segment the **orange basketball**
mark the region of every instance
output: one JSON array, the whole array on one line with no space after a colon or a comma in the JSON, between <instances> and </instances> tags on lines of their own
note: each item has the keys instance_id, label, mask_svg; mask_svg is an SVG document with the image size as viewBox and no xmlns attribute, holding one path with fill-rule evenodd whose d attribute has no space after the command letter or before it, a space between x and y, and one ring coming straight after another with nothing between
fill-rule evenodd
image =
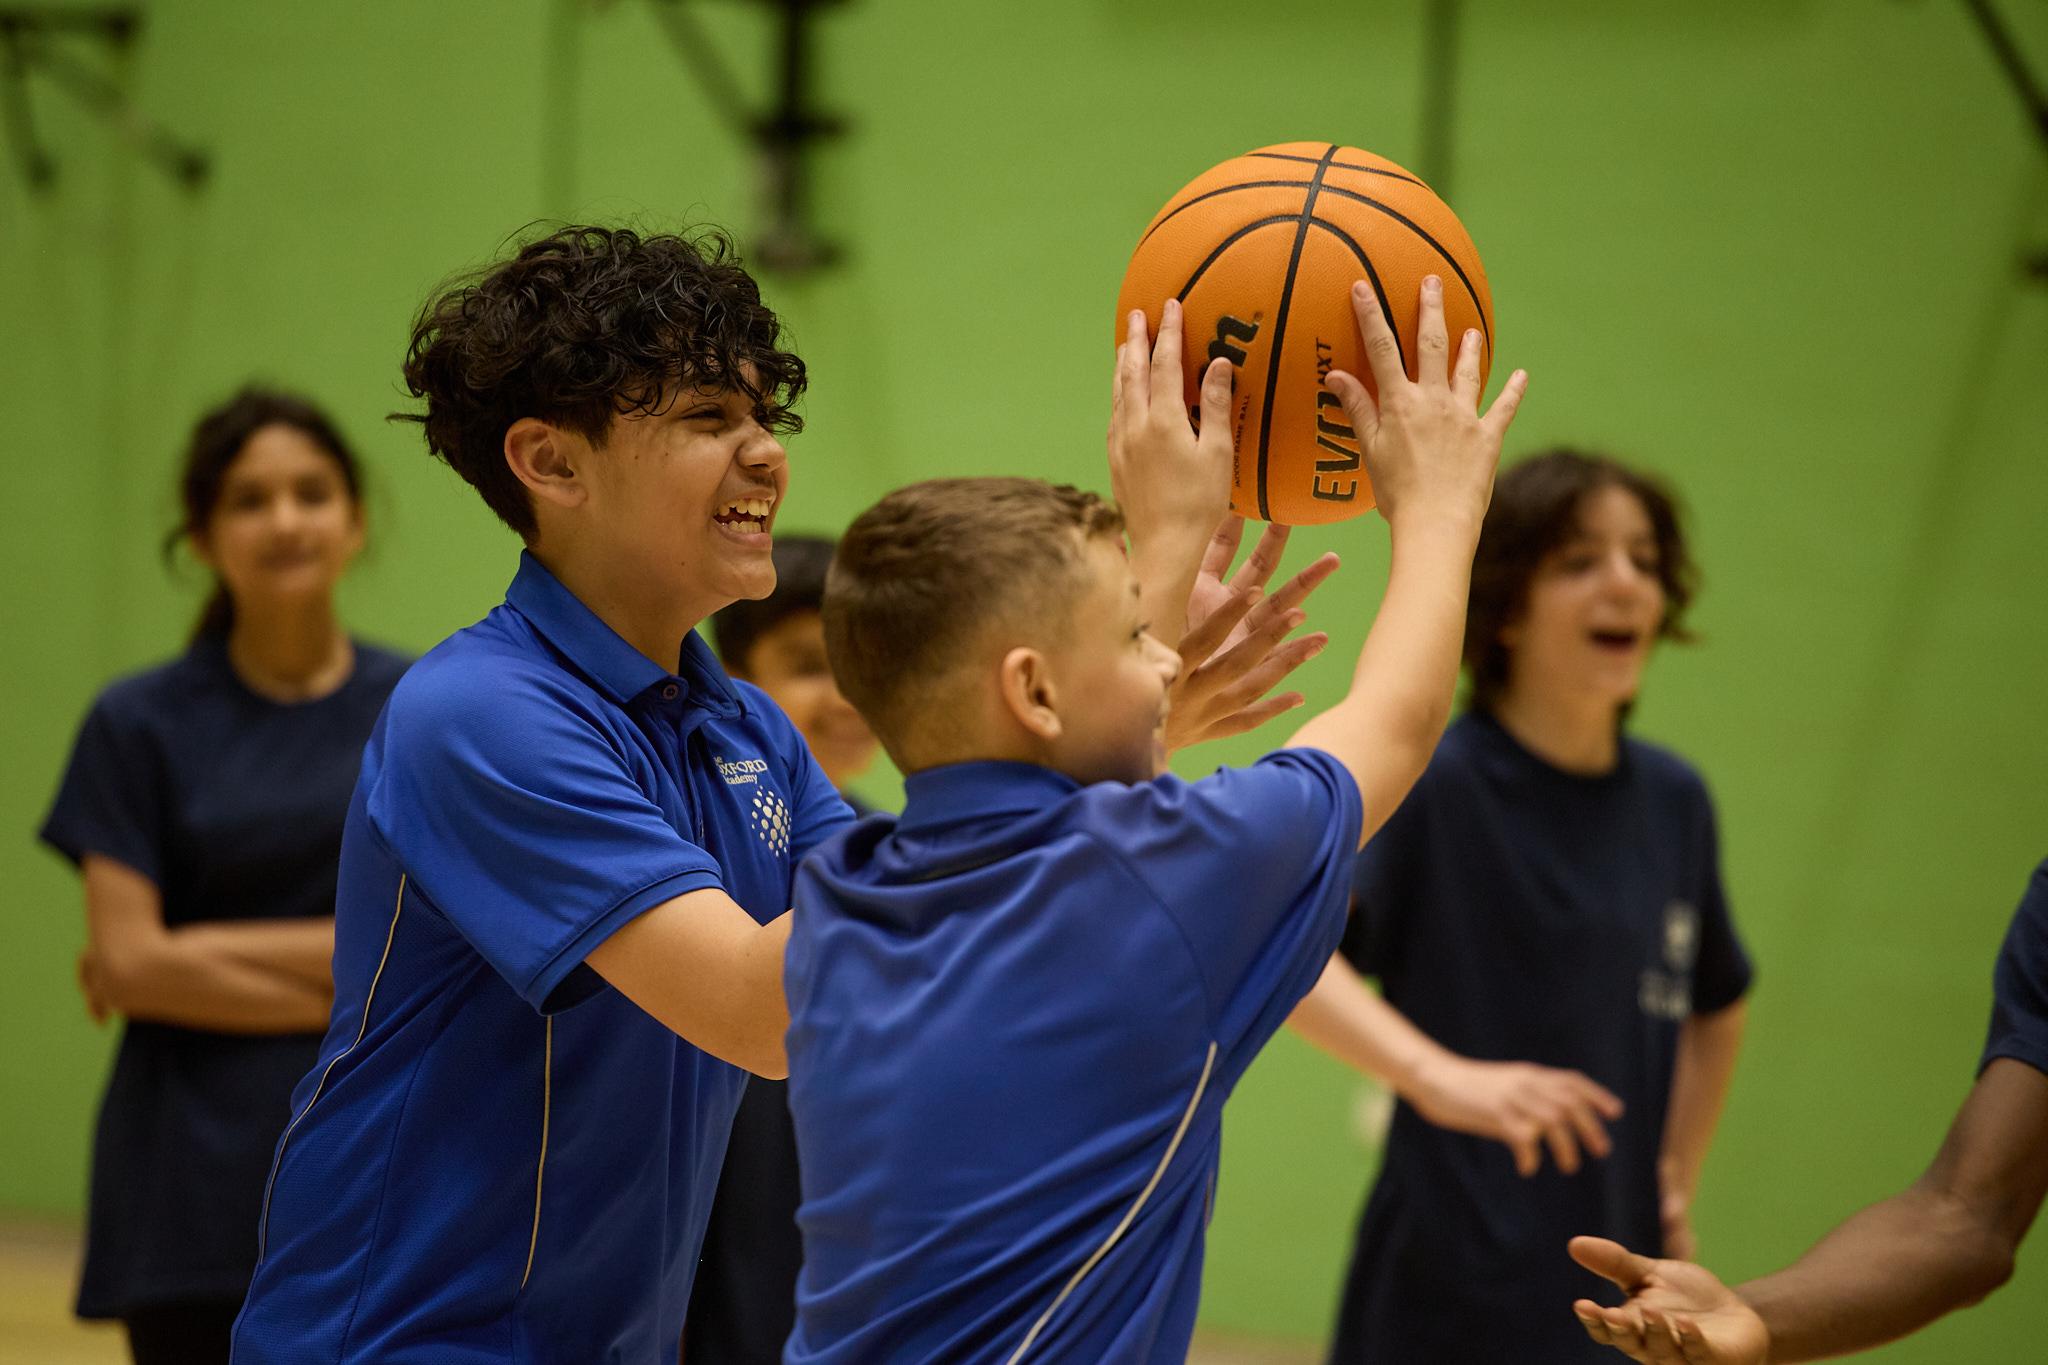
<instances>
[{"instance_id":1,"label":"orange basketball","mask_svg":"<svg viewBox=\"0 0 2048 1365\"><path fill-rule=\"evenodd\" d=\"M1268 146L1224 162L1184 186L1153 218L1133 254L1118 299L1118 342L1130 310L1143 309L1155 336L1165 299L1176 296L1184 305L1188 403L1194 411L1200 374L1218 356L1232 361L1233 508L1245 516L1289 524L1317 524L1357 516L1375 504L1356 437L1337 398L1321 384L1329 369L1342 369L1373 386L1349 297L1353 282L1369 280L1401 345L1404 364L1413 377L1419 290L1424 275L1440 276L1453 358L1462 332L1475 327L1482 335L1482 374L1489 370L1494 350L1491 294L1478 253L1453 212L1421 180L1389 161L1355 148L1304 142Z\"/></svg>"}]
</instances>

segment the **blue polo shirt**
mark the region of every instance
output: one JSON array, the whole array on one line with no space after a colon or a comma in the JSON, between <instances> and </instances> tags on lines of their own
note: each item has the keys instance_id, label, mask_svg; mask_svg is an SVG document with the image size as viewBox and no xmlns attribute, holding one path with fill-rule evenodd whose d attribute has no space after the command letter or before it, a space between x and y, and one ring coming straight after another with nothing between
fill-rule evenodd
<instances>
[{"instance_id":1,"label":"blue polo shirt","mask_svg":"<svg viewBox=\"0 0 2048 1365\"><path fill-rule=\"evenodd\" d=\"M802 867L785 977L792 1011L790 1101L801 1157L803 1265L787 1362L1184 1362L1193 1328L1226 1099L1253 1057L1315 981L1342 934L1362 810L1354 780L1330 755L1294 749L1203 780L1085 786L1039 766L977 761L910 776L903 817L870 817Z\"/></svg>"},{"instance_id":2,"label":"blue polo shirt","mask_svg":"<svg viewBox=\"0 0 2048 1365\"><path fill-rule=\"evenodd\" d=\"M423 657L394 692L367 748L345 828L337 899L334 1014L316 1065L297 1088L264 1205L258 1270L235 1334L235 1364L320 1361L670 1364L676 1357L697 1252L744 1073L687 1044L604 983L583 958L628 920L684 892L719 886L762 923L787 909L794 862L850 816L785 716L757 690L730 681L694 635L671 675L634 651L529 555L499 608Z\"/></svg>"}]
</instances>

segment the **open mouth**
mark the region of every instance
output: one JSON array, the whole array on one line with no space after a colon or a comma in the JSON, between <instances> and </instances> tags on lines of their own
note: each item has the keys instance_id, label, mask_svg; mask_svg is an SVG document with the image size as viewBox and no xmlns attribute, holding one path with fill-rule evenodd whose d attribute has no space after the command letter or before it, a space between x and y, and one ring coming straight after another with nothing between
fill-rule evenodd
<instances>
[{"instance_id":1,"label":"open mouth","mask_svg":"<svg viewBox=\"0 0 2048 1365\"><path fill-rule=\"evenodd\" d=\"M1642 632L1625 629L1595 629L1590 634L1591 640L1597 647L1619 653L1634 651L1642 641Z\"/></svg>"},{"instance_id":2,"label":"open mouth","mask_svg":"<svg viewBox=\"0 0 2048 1365\"><path fill-rule=\"evenodd\" d=\"M767 498L744 498L727 503L713 518L722 526L740 534L757 534L767 531L774 502Z\"/></svg>"}]
</instances>

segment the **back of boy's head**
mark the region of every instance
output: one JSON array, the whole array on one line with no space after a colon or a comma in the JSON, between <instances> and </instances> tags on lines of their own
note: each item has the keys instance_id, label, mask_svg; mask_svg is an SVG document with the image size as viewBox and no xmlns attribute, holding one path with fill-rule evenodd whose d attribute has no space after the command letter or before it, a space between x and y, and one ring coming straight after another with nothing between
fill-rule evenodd
<instances>
[{"instance_id":1,"label":"back of boy's head","mask_svg":"<svg viewBox=\"0 0 2048 1365\"><path fill-rule=\"evenodd\" d=\"M528 492L506 464L503 447L507 428L522 418L540 419L602 445L614 416L663 411L684 384L743 391L756 402L758 418L773 429L795 431L801 424L790 409L806 385L805 365L781 345L779 322L736 257L730 239L713 229L689 236L572 225L528 243L508 259L445 284L424 306L414 322L403 373L408 392L427 401L425 413L393 416L422 424L429 449L467 480L500 518L530 542L538 531Z\"/></svg>"},{"instance_id":2,"label":"back of boy's head","mask_svg":"<svg viewBox=\"0 0 2048 1365\"><path fill-rule=\"evenodd\" d=\"M1085 546L1092 537L1120 535L1123 517L1115 506L1084 490L1023 478L957 478L926 481L893 492L861 515L842 536L828 576L822 611L830 664L840 690L864 716L898 766L911 769L973 701L968 671L992 632L1021 642L1063 620L1089 582Z\"/></svg>"},{"instance_id":3,"label":"back of boy's head","mask_svg":"<svg viewBox=\"0 0 2048 1365\"><path fill-rule=\"evenodd\" d=\"M828 537L776 534L771 551L777 585L765 599L740 599L713 613L708 623L714 649L729 672L750 673L750 657L755 644L782 622L802 613L821 611L827 578L836 546Z\"/></svg>"},{"instance_id":4,"label":"back of boy's head","mask_svg":"<svg viewBox=\"0 0 2048 1365\"><path fill-rule=\"evenodd\" d=\"M1500 473L1482 525L1471 577L1463 655L1469 678L1468 704L1479 710L1491 710L1508 683L1510 655L1501 635L1523 610L1531 583L1546 557L1578 531L1580 510L1589 494L1616 486L1635 496L1648 516L1658 548L1658 575L1666 597L1660 636L1682 642L1691 639L1683 620L1698 586L1698 570L1690 554L1681 507L1674 493L1658 478L1608 455L1569 447L1553 447L1522 460Z\"/></svg>"}]
</instances>

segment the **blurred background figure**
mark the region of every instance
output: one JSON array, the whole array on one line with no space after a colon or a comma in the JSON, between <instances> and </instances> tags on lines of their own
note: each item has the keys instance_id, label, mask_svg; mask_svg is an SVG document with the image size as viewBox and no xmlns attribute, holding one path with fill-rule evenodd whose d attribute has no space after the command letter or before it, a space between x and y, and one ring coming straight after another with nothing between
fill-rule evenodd
<instances>
[{"instance_id":1,"label":"blurred background figure","mask_svg":"<svg viewBox=\"0 0 2048 1365\"><path fill-rule=\"evenodd\" d=\"M800 1200L796 1144L787 1102L787 1083L750 1076L730 1136L685 1325L684 1359L692 1365L778 1365L795 1317L795 1287L803 1256L796 1216ZM840 694L828 664L820 609L835 542L819 537L779 533L772 550L777 586L766 599L738 601L712 615L709 630L718 656L733 677L756 684L788 714L828 777L861 816L873 810L848 789L875 759L879 743L854 707Z\"/></svg>"},{"instance_id":2,"label":"blurred background figure","mask_svg":"<svg viewBox=\"0 0 2048 1365\"><path fill-rule=\"evenodd\" d=\"M1400 1098L1381 1171L1360 1222L1331 1359L1336 1362L1511 1360L1536 1364L1596 1359L1599 1351L1563 1313L1533 1310L1581 1274L1555 1252L1576 1229L1623 1229L1646 1245L1691 1249L1689 1204L1735 1063L1751 969L1723 897L1714 811L1700 777L1682 758L1624 733L1646 664L1661 639L1680 639L1697 578L1674 499L1657 481L1610 458L1561 449L1535 456L1500 475L1475 557L1464 648L1470 695L1414 790L1358 857L1352 921L1341 951L1294 1018L1297 1030L1344 1061L1387 1082ZM1383 1000L1362 984L1360 972L1382 982Z\"/></svg>"},{"instance_id":3,"label":"blurred background figure","mask_svg":"<svg viewBox=\"0 0 2048 1365\"><path fill-rule=\"evenodd\" d=\"M336 614L335 589L365 543L362 471L333 422L306 398L250 387L204 416L192 431L180 485L183 513L165 548L185 547L213 573L215 584L184 655L108 686L87 715L40 835L82 872L88 931L78 979L93 1018L120 1017L123 1031L94 1132L85 1259L76 1305L80 1317L121 1319L137 1365L220 1363L256 1260L258 1208L293 1086L311 1065L328 1020L336 868L343 823L366 737L408 659L349 637Z\"/></svg>"}]
</instances>

